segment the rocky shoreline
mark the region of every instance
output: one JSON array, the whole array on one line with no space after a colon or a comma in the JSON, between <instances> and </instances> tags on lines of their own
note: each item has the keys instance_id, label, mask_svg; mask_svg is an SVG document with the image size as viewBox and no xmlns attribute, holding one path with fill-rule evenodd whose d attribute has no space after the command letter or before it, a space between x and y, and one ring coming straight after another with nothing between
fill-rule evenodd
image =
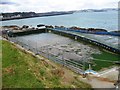
<instances>
[{"instance_id":1,"label":"rocky shoreline","mask_svg":"<svg viewBox=\"0 0 120 90\"><path fill-rule=\"evenodd\" d=\"M27 25L24 25L20 27L21 26L14 25L6 26L2 26L3 32L5 30L9 30L13 31L13 30L17 31L17 30L21 31L24 30L36 30L42 28L40 27L45 28L57 29L62 30L73 31L83 33L97 34L106 35L111 35L120 36L120 31L113 31L109 32L105 29L97 28L81 28L76 26L68 27L62 26L58 26L48 25L40 24L38 25L36 26L38 27L31 27Z\"/></svg>"}]
</instances>

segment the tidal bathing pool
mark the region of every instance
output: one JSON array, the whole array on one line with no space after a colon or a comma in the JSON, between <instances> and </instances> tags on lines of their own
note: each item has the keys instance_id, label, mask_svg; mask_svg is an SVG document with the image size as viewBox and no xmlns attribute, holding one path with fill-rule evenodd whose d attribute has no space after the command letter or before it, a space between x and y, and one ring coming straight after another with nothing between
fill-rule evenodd
<instances>
[{"instance_id":1,"label":"tidal bathing pool","mask_svg":"<svg viewBox=\"0 0 120 90\"><path fill-rule=\"evenodd\" d=\"M65 37L51 33L44 33L40 34L36 34L23 36L12 38L14 40L18 41L18 43L22 45L22 46L31 50L40 54L47 54L46 57L49 54L50 57L52 55L59 59L63 60L63 59L71 61L79 62L83 61L87 62L87 61L92 59L91 53L92 54L99 54L100 52L100 50L99 49L94 47L90 45L87 45L71 39L67 37ZM40 53L41 52L43 53Z\"/></svg>"},{"instance_id":2,"label":"tidal bathing pool","mask_svg":"<svg viewBox=\"0 0 120 90\"><path fill-rule=\"evenodd\" d=\"M57 63L68 66L73 69L75 66L75 70L77 66L77 68L84 70L88 69L90 63L92 65L92 69L98 71L104 68L107 68L113 66L113 62L111 61L118 61L118 59L119 55L115 54L112 53L93 45L87 43L81 42L79 42L75 40L71 39L67 37L66 37L51 33L43 33L39 34L34 34L23 36L9 38L14 42L17 43L27 49L32 51L37 54L41 55L47 58L56 62ZM76 70L79 71L78 69Z\"/></svg>"}]
</instances>

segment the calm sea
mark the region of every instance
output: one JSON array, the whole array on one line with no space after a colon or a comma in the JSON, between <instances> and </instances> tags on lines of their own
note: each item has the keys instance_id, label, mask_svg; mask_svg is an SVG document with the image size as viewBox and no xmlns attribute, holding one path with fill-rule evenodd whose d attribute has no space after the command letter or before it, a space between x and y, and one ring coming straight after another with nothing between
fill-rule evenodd
<instances>
[{"instance_id":1,"label":"calm sea","mask_svg":"<svg viewBox=\"0 0 120 90\"><path fill-rule=\"evenodd\" d=\"M18 26L26 25L30 25L35 26L39 24L54 25L60 25L58 26L62 25L67 27L76 26L88 28L88 27L91 28L99 28L108 29L106 30L111 31L118 30L118 12L116 11L110 11L106 12L82 12L71 14L66 15L54 16L42 17L30 18L17 20L3 21L2 23L3 27L5 25L20 25Z\"/></svg>"}]
</instances>

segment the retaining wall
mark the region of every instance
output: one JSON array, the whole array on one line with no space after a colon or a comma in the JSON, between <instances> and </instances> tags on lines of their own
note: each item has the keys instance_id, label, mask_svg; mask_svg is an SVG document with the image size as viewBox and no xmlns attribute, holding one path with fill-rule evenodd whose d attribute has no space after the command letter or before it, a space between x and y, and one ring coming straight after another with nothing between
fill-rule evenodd
<instances>
[{"instance_id":1,"label":"retaining wall","mask_svg":"<svg viewBox=\"0 0 120 90\"><path fill-rule=\"evenodd\" d=\"M16 37L17 36L21 36L33 34L44 33L46 32L46 29L39 29L35 30L30 30L19 32L11 32L13 33L8 36L11 36Z\"/></svg>"}]
</instances>

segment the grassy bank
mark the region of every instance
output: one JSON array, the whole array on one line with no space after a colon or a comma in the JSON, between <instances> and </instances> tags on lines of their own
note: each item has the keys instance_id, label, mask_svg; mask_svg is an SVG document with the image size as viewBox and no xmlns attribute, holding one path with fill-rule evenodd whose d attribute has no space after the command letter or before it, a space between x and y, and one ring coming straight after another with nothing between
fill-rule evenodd
<instances>
[{"instance_id":1,"label":"grassy bank","mask_svg":"<svg viewBox=\"0 0 120 90\"><path fill-rule=\"evenodd\" d=\"M91 86L78 80L78 75L69 70L65 68L60 65L56 64L51 61L47 60L44 59L46 58L40 57L42 58L41 60L35 57L31 54L29 54L24 51L19 49L14 45L6 41L2 41L2 61L2 78L3 88L47 88L45 87L51 88L60 87L65 88L63 87L67 88L71 87L71 88L75 87L80 88L91 88Z\"/></svg>"}]
</instances>

